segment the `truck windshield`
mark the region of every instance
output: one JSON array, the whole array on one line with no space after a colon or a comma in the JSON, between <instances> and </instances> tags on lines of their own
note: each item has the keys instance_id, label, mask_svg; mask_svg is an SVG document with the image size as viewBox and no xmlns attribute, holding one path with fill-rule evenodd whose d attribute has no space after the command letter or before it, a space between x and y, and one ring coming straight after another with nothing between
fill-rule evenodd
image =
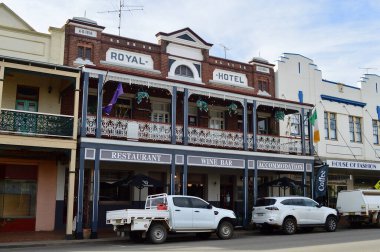
<instances>
[{"instance_id":1,"label":"truck windshield","mask_svg":"<svg viewBox=\"0 0 380 252\"><path fill-rule=\"evenodd\" d=\"M276 199L268 198L261 198L257 200L255 206L258 207L263 206L267 206L274 205L276 203Z\"/></svg>"}]
</instances>

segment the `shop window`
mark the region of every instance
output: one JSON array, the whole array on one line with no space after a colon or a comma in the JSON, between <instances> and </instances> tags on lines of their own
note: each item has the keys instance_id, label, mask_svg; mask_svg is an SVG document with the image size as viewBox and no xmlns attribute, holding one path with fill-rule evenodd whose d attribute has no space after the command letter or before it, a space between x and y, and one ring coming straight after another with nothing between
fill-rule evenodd
<instances>
[{"instance_id":1,"label":"shop window","mask_svg":"<svg viewBox=\"0 0 380 252\"><path fill-rule=\"evenodd\" d=\"M16 104L16 108L14 109L19 110L35 112L39 110L38 109L39 89L35 87L21 86L17 86Z\"/></svg>"},{"instance_id":2,"label":"shop window","mask_svg":"<svg viewBox=\"0 0 380 252\"><path fill-rule=\"evenodd\" d=\"M26 166L0 165L0 219L15 218L35 218L36 212L37 169L36 167Z\"/></svg>"},{"instance_id":3,"label":"shop window","mask_svg":"<svg viewBox=\"0 0 380 252\"><path fill-rule=\"evenodd\" d=\"M78 45L77 52L77 58L79 58L85 60L90 60L91 62L92 56L92 52L91 47L79 46Z\"/></svg>"},{"instance_id":4,"label":"shop window","mask_svg":"<svg viewBox=\"0 0 380 252\"><path fill-rule=\"evenodd\" d=\"M373 121L373 143L375 144L379 144L379 135L380 121L374 120Z\"/></svg>"},{"instance_id":5,"label":"shop window","mask_svg":"<svg viewBox=\"0 0 380 252\"><path fill-rule=\"evenodd\" d=\"M326 112L324 112L324 123L325 139L336 140L337 140L337 131L336 124L337 126L336 117L336 113Z\"/></svg>"},{"instance_id":6,"label":"shop window","mask_svg":"<svg viewBox=\"0 0 380 252\"><path fill-rule=\"evenodd\" d=\"M117 170L101 170L100 172L99 201L131 201L131 193L134 186L115 186L114 183L123 179L127 178L132 174L129 172L125 172Z\"/></svg>"},{"instance_id":7,"label":"shop window","mask_svg":"<svg viewBox=\"0 0 380 252\"><path fill-rule=\"evenodd\" d=\"M189 67L184 65L182 65L178 66L175 70L175 75L180 76L186 77L189 78L194 78L194 75L192 71Z\"/></svg>"},{"instance_id":8,"label":"shop window","mask_svg":"<svg viewBox=\"0 0 380 252\"><path fill-rule=\"evenodd\" d=\"M352 142L356 142L361 143L362 141L361 119L360 117L350 116L349 117L349 127L350 141Z\"/></svg>"},{"instance_id":9,"label":"shop window","mask_svg":"<svg viewBox=\"0 0 380 252\"><path fill-rule=\"evenodd\" d=\"M210 113L209 128L214 129L218 129L223 130L225 129L224 112L225 111L211 111Z\"/></svg>"},{"instance_id":10,"label":"shop window","mask_svg":"<svg viewBox=\"0 0 380 252\"><path fill-rule=\"evenodd\" d=\"M153 122L168 123L170 122L169 117L169 113L170 107L168 103L152 103L152 108L151 121Z\"/></svg>"},{"instance_id":11,"label":"shop window","mask_svg":"<svg viewBox=\"0 0 380 252\"><path fill-rule=\"evenodd\" d=\"M188 177L187 194L191 196L195 196L201 198L205 198L205 192L207 191L206 182L206 176L202 174L189 174Z\"/></svg>"}]
</instances>

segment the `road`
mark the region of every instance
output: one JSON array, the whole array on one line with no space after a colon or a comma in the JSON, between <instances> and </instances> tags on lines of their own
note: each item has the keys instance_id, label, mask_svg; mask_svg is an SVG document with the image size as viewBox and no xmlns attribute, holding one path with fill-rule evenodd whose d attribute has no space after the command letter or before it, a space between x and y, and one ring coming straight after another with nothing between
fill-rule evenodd
<instances>
[{"instance_id":1,"label":"road","mask_svg":"<svg viewBox=\"0 0 380 252\"><path fill-rule=\"evenodd\" d=\"M1 251L32 251L77 252L102 251L106 252L117 251L137 251L141 252L148 251L215 251L263 251L267 252L271 251L280 252L288 251L295 252L301 251L314 252L335 252L340 251L349 252L380 251L380 228L363 228L361 229L339 229L334 233L329 233L317 230L310 233L299 233L291 236L285 235L279 232L269 235L263 235L256 231L242 231L236 232L235 237L230 240L220 240L214 235L207 241L196 240L194 236L180 236L170 237L166 243L159 245L154 245L147 243L137 244L124 240L109 242L88 243L60 245L38 247L18 248L7 249Z\"/></svg>"}]
</instances>

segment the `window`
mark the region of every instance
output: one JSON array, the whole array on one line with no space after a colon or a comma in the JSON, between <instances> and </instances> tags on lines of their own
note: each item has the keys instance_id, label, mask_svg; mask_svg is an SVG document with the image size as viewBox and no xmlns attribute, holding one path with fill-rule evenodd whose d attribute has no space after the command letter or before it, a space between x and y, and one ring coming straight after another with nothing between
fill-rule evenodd
<instances>
[{"instance_id":1,"label":"window","mask_svg":"<svg viewBox=\"0 0 380 252\"><path fill-rule=\"evenodd\" d=\"M267 81L265 80L259 80L258 83L258 89L262 91L269 92L269 86Z\"/></svg>"},{"instance_id":2,"label":"window","mask_svg":"<svg viewBox=\"0 0 380 252\"><path fill-rule=\"evenodd\" d=\"M92 51L90 47L80 46L78 46L77 53L77 58L85 59L90 60L91 60L92 56Z\"/></svg>"},{"instance_id":3,"label":"window","mask_svg":"<svg viewBox=\"0 0 380 252\"><path fill-rule=\"evenodd\" d=\"M165 103L153 103L152 106L152 111L151 118L152 122L170 123L169 116L169 104Z\"/></svg>"},{"instance_id":4,"label":"window","mask_svg":"<svg viewBox=\"0 0 380 252\"><path fill-rule=\"evenodd\" d=\"M373 139L374 137L373 143L375 144L379 144L379 135L380 121L374 120L373 121Z\"/></svg>"},{"instance_id":5,"label":"window","mask_svg":"<svg viewBox=\"0 0 380 252\"><path fill-rule=\"evenodd\" d=\"M173 204L178 207L185 207L190 208L191 206L189 198L183 197L173 197Z\"/></svg>"},{"instance_id":6,"label":"window","mask_svg":"<svg viewBox=\"0 0 380 252\"><path fill-rule=\"evenodd\" d=\"M132 107L132 103L131 99L123 97L119 97L117 101L117 104L115 104L114 115L115 117L120 118L131 119L132 113L131 115Z\"/></svg>"},{"instance_id":7,"label":"window","mask_svg":"<svg viewBox=\"0 0 380 252\"><path fill-rule=\"evenodd\" d=\"M291 135L298 136L302 135L301 134L301 116L298 114L293 114L291 115L290 116L290 131ZM308 125L308 121L306 115L304 118L304 128L305 136L308 136L309 134Z\"/></svg>"},{"instance_id":8,"label":"window","mask_svg":"<svg viewBox=\"0 0 380 252\"><path fill-rule=\"evenodd\" d=\"M300 115L296 114L294 114L290 116L290 129L291 135L299 135L301 134L300 129Z\"/></svg>"},{"instance_id":9,"label":"window","mask_svg":"<svg viewBox=\"0 0 380 252\"><path fill-rule=\"evenodd\" d=\"M318 205L317 203L312 200L307 199L303 199L304 205L304 206L311 207L317 207Z\"/></svg>"},{"instance_id":10,"label":"window","mask_svg":"<svg viewBox=\"0 0 380 252\"><path fill-rule=\"evenodd\" d=\"M353 142L362 142L361 127L361 118L352 116L349 116L349 127L350 141Z\"/></svg>"},{"instance_id":11,"label":"window","mask_svg":"<svg viewBox=\"0 0 380 252\"><path fill-rule=\"evenodd\" d=\"M336 140L337 140L337 136L336 119L336 113L326 112L324 112L324 123L325 139Z\"/></svg>"},{"instance_id":12,"label":"window","mask_svg":"<svg viewBox=\"0 0 380 252\"><path fill-rule=\"evenodd\" d=\"M195 78L194 77L192 70L189 67L184 65L182 65L178 66L175 70L175 75L180 76L191 78Z\"/></svg>"},{"instance_id":13,"label":"window","mask_svg":"<svg viewBox=\"0 0 380 252\"><path fill-rule=\"evenodd\" d=\"M276 199L268 198L259 198L256 202L255 206L257 207L266 206L274 205L276 203Z\"/></svg>"},{"instance_id":14,"label":"window","mask_svg":"<svg viewBox=\"0 0 380 252\"><path fill-rule=\"evenodd\" d=\"M261 134L268 134L269 132L269 122L268 118L263 118L259 117L258 119L258 123L257 123L258 125L257 130L258 132L256 133Z\"/></svg>"},{"instance_id":15,"label":"window","mask_svg":"<svg viewBox=\"0 0 380 252\"><path fill-rule=\"evenodd\" d=\"M210 116L209 127L212 129L221 129L221 130L225 129L224 118L224 111L212 111L210 112Z\"/></svg>"},{"instance_id":16,"label":"window","mask_svg":"<svg viewBox=\"0 0 380 252\"><path fill-rule=\"evenodd\" d=\"M39 89L35 87L21 86L17 86L16 105L16 110L21 110L26 111L37 112L38 110Z\"/></svg>"},{"instance_id":17,"label":"window","mask_svg":"<svg viewBox=\"0 0 380 252\"><path fill-rule=\"evenodd\" d=\"M195 208L208 208L208 206L209 204L204 201L197 198L191 198L192 207Z\"/></svg>"}]
</instances>

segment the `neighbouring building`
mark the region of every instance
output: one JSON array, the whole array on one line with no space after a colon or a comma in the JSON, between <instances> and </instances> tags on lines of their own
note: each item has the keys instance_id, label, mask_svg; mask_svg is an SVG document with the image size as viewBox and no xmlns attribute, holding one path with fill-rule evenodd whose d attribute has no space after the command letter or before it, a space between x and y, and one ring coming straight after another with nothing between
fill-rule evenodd
<instances>
[{"instance_id":1,"label":"neighbouring building","mask_svg":"<svg viewBox=\"0 0 380 252\"><path fill-rule=\"evenodd\" d=\"M380 76L373 74L365 74L358 83L360 87L356 87L324 79L322 73L311 59L298 54L284 53L276 65L276 96L295 101L302 101L307 103L314 104L318 115L318 123L321 141L315 145L316 162L329 164L328 189L327 201L331 207L335 207L337 194L342 189L372 188L380 179L380 147L379 143L380 111ZM299 136L301 128L300 123L300 115L291 115L286 117L281 129L281 134L291 136Z\"/></svg>"},{"instance_id":2,"label":"neighbouring building","mask_svg":"<svg viewBox=\"0 0 380 252\"><path fill-rule=\"evenodd\" d=\"M158 44L151 43L104 33L104 28L93 21L85 18L73 18L65 24L65 43L64 64L73 67L82 65L80 130L79 143L77 222L77 236L81 238L84 226L92 229L92 237L96 237L98 226L105 226L105 211L130 207L141 207L146 195L154 193L186 194L198 196L218 206L234 209L241 223L246 223L253 202L258 196L271 195L298 194L311 195L313 166L312 141L303 134L299 136L282 135L279 126L285 115L311 112L313 105L277 98L274 65L261 58L254 58L249 63L239 62L208 55L212 45L188 28L168 33L160 32L156 35ZM143 174L158 180L161 185L139 189L132 186L123 186L120 182L138 174ZM289 177L304 184L298 189L268 187L264 184L280 177ZM117 99L108 114L103 109Z\"/></svg>"},{"instance_id":3,"label":"neighbouring building","mask_svg":"<svg viewBox=\"0 0 380 252\"><path fill-rule=\"evenodd\" d=\"M64 29L50 28L48 34L37 32L5 5L0 2L0 232L15 231L48 231L67 228L66 232L70 236L72 232L72 225L74 202L75 164L76 158L79 93L80 69L61 65L63 61Z\"/></svg>"}]
</instances>

